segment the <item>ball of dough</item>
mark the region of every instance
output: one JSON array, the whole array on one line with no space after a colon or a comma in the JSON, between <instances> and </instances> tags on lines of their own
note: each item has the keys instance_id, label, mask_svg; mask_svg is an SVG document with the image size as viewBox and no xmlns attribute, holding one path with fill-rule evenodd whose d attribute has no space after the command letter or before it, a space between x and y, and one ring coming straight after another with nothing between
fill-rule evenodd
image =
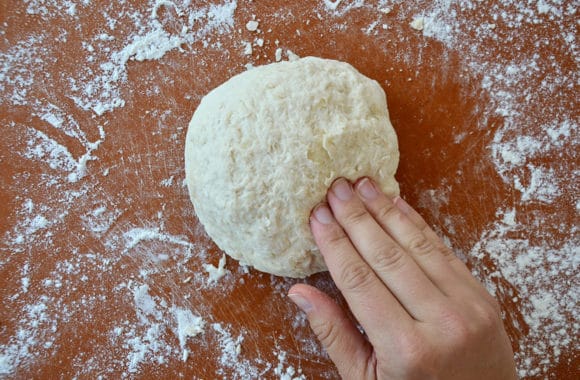
<instances>
[{"instance_id":1,"label":"ball of dough","mask_svg":"<svg viewBox=\"0 0 580 380\"><path fill-rule=\"evenodd\" d=\"M347 63L307 56L296 61L275 63L255 68L233 77L203 98L189 125L185 148L186 181L197 216L208 234L222 250L232 257L259 270L277 275L301 278L327 269L309 229L309 216L312 208L325 198L326 190L336 177L342 176L354 180L362 176L372 176L386 193L398 194L399 188L394 176L399 160L397 137L389 119L385 93L377 82L364 76Z\"/></svg>"}]
</instances>

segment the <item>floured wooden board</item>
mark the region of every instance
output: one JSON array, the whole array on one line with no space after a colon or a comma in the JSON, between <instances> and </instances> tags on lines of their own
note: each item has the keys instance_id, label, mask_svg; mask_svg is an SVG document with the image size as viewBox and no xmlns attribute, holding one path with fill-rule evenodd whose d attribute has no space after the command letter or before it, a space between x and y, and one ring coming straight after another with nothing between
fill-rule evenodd
<instances>
[{"instance_id":1,"label":"floured wooden board","mask_svg":"<svg viewBox=\"0 0 580 380\"><path fill-rule=\"evenodd\" d=\"M524 379L578 379L579 234L578 229L578 94L577 2L573 1L410 1L329 0L288 2L264 1L164 1L117 2L33 0L0 3L0 119L1 123L0 258L0 378L151 378L337 378L337 372L312 334L304 318L284 295L295 281L257 273L228 260L221 278L207 264L217 267L222 255L198 224L184 184L183 148L187 124L202 96L233 75L255 66L290 57L312 55L347 61L386 89L393 124L400 138L401 162L397 176L405 199L418 208L502 304L520 375ZM327 273L306 280L332 294L344 306Z\"/></svg>"}]
</instances>

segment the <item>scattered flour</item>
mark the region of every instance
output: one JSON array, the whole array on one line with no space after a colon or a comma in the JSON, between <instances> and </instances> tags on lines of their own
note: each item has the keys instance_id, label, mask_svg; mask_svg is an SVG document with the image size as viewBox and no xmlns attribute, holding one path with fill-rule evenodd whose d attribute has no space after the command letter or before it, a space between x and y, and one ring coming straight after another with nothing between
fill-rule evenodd
<instances>
[{"instance_id":1,"label":"scattered flour","mask_svg":"<svg viewBox=\"0 0 580 380\"><path fill-rule=\"evenodd\" d=\"M243 43L244 47L244 52L243 50L244 55L246 55L251 56L253 52L252 45L250 42L245 42Z\"/></svg>"},{"instance_id":2,"label":"scattered flour","mask_svg":"<svg viewBox=\"0 0 580 380\"><path fill-rule=\"evenodd\" d=\"M285 365L287 354L284 350L277 353L278 365L274 370L274 374L278 376L280 380L306 380L306 377L301 373L301 369L296 370L293 366L287 366Z\"/></svg>"},{"instance_id":3,"label":"scattered flour","mask_svg":"<svg viewBox=\"0 0 580 380\"><path fill-rule=\"evenodd\" d=\"M8 377L25 374L41 361L55 360L62 344L81 345L71 330L94 329L93 315L107 313L105 343L90 343L92 352L77 352L71 359L77 372L62 376L93 378L98 372L104 379L122 371L124 378L138 377L142 368L150 364L167 369L176 359L186 361L200 350L217 349L216 363L221 377L245 379L262 378L303 379L307 376L288 363L288 352L277 350L274 362L247 356L243 345L251 345L252 331L233 332L235 327L215 320L208 305L198 305L196 291L211 292L220 300L249 273L243 267L222 279L219 287L205 287L226 275L224 255L217 267L207 264L206 273L194 270L192 262L208 262L207 243L202 232L192 231L201 241L193 243L167 222L171 216L159 192L174 188L186 200L179 173L166 171L153 183L138 183L139 193L111 194L108 181L138 181L125 169L146 164L135 146L113 145L121 109L131 103L133 79L129 75L130 67L148 61L170 62L172 54L197 58L198 46L218 52L223 48L220 36L236 40L235 30L244 28L260 39L235 44L249 57L270 41L256 20L236 25L237 0L224 0L194 6L190 0L155 0L142 10L125 1L99 6L99 28L86 29L81 20L96 8L89 0L30 0L14 5L16 10L43 24L52 34L26 28L11 36L3 29L15 30L8 19L0 32L4 44L0 54L0 106L8 113L2 117L6 146L22 163L10 179L20 190L11 204L10 224L2 233L0 268L13 286L2 295L9 325L0 342L0 375ZM449 51L459 54L466 69L478 79L485 103L473 123L482 130L495 123L488 149L495 171L513 193L471 247L460 247L458 253L473 265L473 271L504 304L517 304L516 313L504 316L518 334L516 356L520 377L543 377L580 335L577 309L580 286L577 280L580 238L577 227L564 220L576 220L580 206L577 169L570 170L578 143L576 104L559 95L574 90L578 82L576 32L577 5L561 0L483 2L472 0L444 0L406 7L404 1L320 0L310 16L333 30L349 29L345 20L357 11L376 15L361 31L372 38L399 26L410 35L441 44ZM428 188L418 199L451 234L462 227L445 209L453 200L453 186L446 183ZM328 360L317 341L310 336L306 319L289 307L283 316L289 320L303 355ZM282 43L276 39L273 61L298 57ZM99 168L100 157L118 149L119 167ZM79 61L70 69L66 53L78 38ZM273 278L272 289L281 297L293 283ZM535 27L551 28L559 39L556 45ZM82 227L82 235L71 236L65 232L72 222ZM543 116L532 113L529 104L547 103ZM164 143L175 145L184 132L175 131ZM130 307L131 315L114 310L118 301ZM171 119L163 129L186 123L186 119ZM392 59L422 65L401 53ZM34 258L38 255L51 256L49 267ZM489 56L489 43L500 47L498 56ZM460 146L467 138L459 132L453 139ZM465 21L464 13L476 14L479 21ZM571 69L558 59L571 56ZM296 34L304 41L309 37L303 29ZM409 20L413 20L419 33L409 30ZM331 369L321 377L337 377ZM172 289L167 299L161 287ZM275 17L267 22L275 30ZM110 291L118 300L105 297Z\"/></svg>"},{"instance_id":4,"label":"scattered flour","mask_svg":"<svg viewBox=\"0 0 580 380\"><path fill-rule=\"evenodd\" d=\"M255 32L257 31L259 26L259 22L255 20L250 20L252 21L248 21L245 26L248 31Z\"/></svg>"},{"instance_id":5,"label":"scattered flour","mask_svg":"<svg viewBox=\"0 0 580 380\"><path fill-rule=\"evenodd\" d=\"M275 61L277 62L281 61L282 57L283 49L281 48L277 48L275 51Z\"/></svg>"},{"instance_id":6,"label":"scattered flour","mask_svg":"<svg viewBox=\"0 0 580 380\"><path fill-rule=\"evenodd\" d=\"M174 307L173 310L177 323L177 331L176 335L178 336L180 347L183 353L182 358L183 361L187 361L189 354L186 344L188 338L197 336L199 334L203 333L205 325L204 320L199 316L194 316L191 311L187 309Z\"/></svg>"},{"instance_id":7,"label":"scattered flour","mask_svg":"<svg viewBox=\"0 0 580 380\"><path fill-rule=\"evenodd\" d=\"M520 377L543 375L558 360L563 351L571 347L572 337L580 335L579 324L570 322L578 319L577 307L580 284L577 280L580 239L577 226L555 216L566 212L569 221L576 219L571 213L577 203L577 171L568 163L575 160L574 155L565 154L579 144L576 105L568 101L575 96L560 96L560 92L569 92L578 80L578 70L567 68L552 55L542 53L546 45L555 43L543 37L527 39L536 34L532 29L539 25L558 29L560 54L579 57L574 35L576 8L564 1L521 2L517 1L496 2L490 5L475 1L437 1L423 9L423 36L435 39L462 56L463 63L475 75L481 77L481 87L489 98L478 124L486 128L491 122L486 118L495 115L502 121L489 146L490 158L503 181L519 194L512 205L503 206L497 212L497 221L488 227L466 256L481 259L480 263L474 263L474 271L503 304L512 304L516 298L518 314L507 316L508 324L518 332L516 356ZM463 21L463 11L480 15L481 21ZM543 115L531 111L530 104L546 104ZM492 57L488 54L490 44L498 45L499 55ZM446 204L450 201L447 188L441 201ZM492 272L482 261L493 261ZM508 30L507 36L500 36L501 30ZM531 44L533 49L524 49L525 44ZM546 66L550 67L550 74L545 74ZM514 48L519 53L511 55ZM555 228L548 227L552 222Z\"/></svg>"},{"instance_id":8,"label":"scattered flour","mask_svg":"<svg viewBox=\"0 0 580 380\"><path fill-rule=\"evenodd\" d=\"M253 362L254 361L244 358L240 358L241 352L241 345L244 339L243 335L241 334L234 338L234 337L230 331L230 327L217 323L213 323L211 326L218 336L218 343L220 348L221 354L219 358L220 367L217 372L217 374L225 375L225 369L233 370L234 375L235 378L246 379L252 379L259 378L270 368L266 366L266 370L261 372Z\"/></svg>"},{"instance_id":9,"label":"scattered flour","mask_svg":"<svg viewBox=\"0 0 580 380\"><path fill-rule=\"evenodd\" d=\"M418 31L422 31L424 27L424 21L423 17L415 17L411 22L409 25L410 25L410 27Z\"/></svg>"},{"instance_id":10,"label":"scattered flour","mask_svg":"<svg viewBox=\"0 0 580 380\"><path fill-rule=\"evenodd\" d=\"M552 358L558 358L573 342L572 337L577 336L580 326L576 323L569 323L575 319L573 305L577 305L579 284L576 278L580 264L578 249L580 242L577 238L572 238L557 249L547 249L544 245L531 243L528 239L514 238L523 227L517 223L515 210L498 211L498 222L484 234L468 255L482 260L491 258L497 266L497 270L489 274L483 273L478 269L474 271L477 276L484 279L487 287L501 299L508 299L519 303L519 315L510 315L509 319L519 331L528 331L519 342L520 348L516 353L520 377L540 375L546 367L554 363ZM502 284L502 279L509 282L509 288ZM546 268L542 273L539 268Z\"/></svg>"},{"instance_id":11,"label":"scattered flour","mask_svg":"<svg viewBox=\"0 0 580 380\"><path fill-rule=\"evenodd\" d=\"M203 266L204 270L208 273L208 282L211 284L216 283L229 272L225 267L226 263L226 255L222 254L217 267L211 264L204 264Z\"/></svg>"},{"instance_id":12,"label":"scattered flour","mask_svg":"<svg viewBox=\"0 0 580 380\"><path fill-rule=\"evenodd\" d=\"M91 110L99 115L124 105L125 101L120 93L120 85L127 80L127 65L130 60L140 61L160 59L168 52L176 49L182 51L181 45L190 45L197 41L206 41L210 35L228 33L233 27L233 15L237 5L236 0L226 0L222 3L192 10L184 11L175 3L166 1L156 2L149 20L145 19L139 19L141 32L131 37L132 41L121 49L115 50L116 41L101 34L97 35L93 40L103 50L111 52L107 61L96 68L89 68L78 78L70 78L70 85L73 92L72 98L79 107L85 110ZM168 6L175 9L183 22L182 27L178 34L171 34L165 30L157 15L159 8ZM141 15L133 15L133 17L144 17Z\"/></svg>"}]
</instances>

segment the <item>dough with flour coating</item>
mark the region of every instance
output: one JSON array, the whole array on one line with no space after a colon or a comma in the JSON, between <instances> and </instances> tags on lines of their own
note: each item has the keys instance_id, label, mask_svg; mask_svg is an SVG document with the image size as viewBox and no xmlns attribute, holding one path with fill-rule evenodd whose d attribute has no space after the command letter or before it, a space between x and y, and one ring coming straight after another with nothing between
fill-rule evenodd
<instances>
[{"instance_id":1,"label":"dough with flour coating","mask_svg":"<svg viewBox=\"0 0 580 380\"><path fill-rule=\"evenodd\" d=\"M259 270L277 275L301 278L327 269L309 230L309 215L312 208L325 197L327 189L334 179L341 176L354 180L362 176L372 176L386 193L398 195L399 189L394 177L399 157L397 138L389 119L385 93L377 82L364 76L347 63L307 56L292 62L281 62L258 67L234 76L204 97L194 114L187 133L185 151L186 182L197 216L208 234L222 250L232 257Z\"/></svg>"}]
</instances>

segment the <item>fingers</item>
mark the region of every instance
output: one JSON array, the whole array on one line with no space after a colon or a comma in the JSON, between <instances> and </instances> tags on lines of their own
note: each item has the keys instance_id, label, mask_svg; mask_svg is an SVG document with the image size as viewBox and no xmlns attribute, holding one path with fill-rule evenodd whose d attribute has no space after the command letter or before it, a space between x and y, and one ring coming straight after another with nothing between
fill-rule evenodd
<instances>
[{"instance_id":1,"label":"fingers","mask_svg":"<svg viewBox=\"0 0 580 380\"><path fill-rule=\"evenodd\" d=\"M347 301L352 312L368 334L371 343L384 337L393 335L402 328L408 327L413 322L411 318L398 301L384 285L369 266L357 252L343 230L334 217L327 204L320 204L313 211L310 221L312 232L333 279ZM377 332L377 336L372 334Z\"/></svg>"},{"instance_id":2,"label":"fingers","mask_svg":"<svg viewBox=\"0 0 580 380\"><path fill-rule=\"evenodd\" d=\"M407 214L402 212L401 208L410 207L400 198L395 198L396 202L381 192L372 180L364 177L356 183L355 188L366 208L384 231L399 245L404 249L433 283L446 294L456 288L459 277L450 266L450 260L443 255L437 243L438 238L427 237L422 229L430 230L425 222L420 228Z\"/></svg>"},{"instance_id":3,"label":"fingers","mask_svg":"<svg viewBox=\"0 0 580 380\"><path fill-rule=\"evenodd\" d=\"M412 317L420 321L428 318L442 301L444 296L434 285L404 248L400 245L388 234L368 211L359 197L354 192L352 186L347 180L340 178L333 183L327 197L334 215L356 249L355 256L362 257L367 264L381 280L388 288ZM321 245L320 249L326 259L335 258L335 253L325 254L325 250ZM391 213L390 209L384 209L386 213ZM339 270L352 270L347 267ZM327 229L324 233L331 233ZM392 209L397 209L393 204ZM375 191L377 197L379 192Z\"/></svg>"},{"instance_id":4,"label":"fingers","mask_svg":"<svg viewBox=\"0 0 580 380\"><path fill-rule=\"evenodd\" d=\"M467 268L443 242L418 213L413 209L401 198L397 197L393 200L382 193L371 179L364 177L355 183L355 188L365 206L383 229L402 247L409 253L422 270L445 295L459 295L463 297L472 297L474 290L479 296L483 295L491 304L495 302L491 296L473 276Z\"/></svg>"},{"instance_id":5,"label":"fingers","mask_svg":"<svg viewBox=\"0 0 580 380\"><path fill-rule=\"evenodd\" d=\"M360 378L360 375L374 373L374 367L372 351L372 347L341 308L325 294L313 287L303 284L296 284L290 290L288 296L296 305L306 313L310 326L339 370L341 377L346 379L353 378Z\"/></svg>"},{"instance_id":6,"label":"fingers","mask_svg":"<svg viewBox=\"0 0 580 380\"><path fill-rule=\"evenodd\" d=\"M394 202L398 209L410 219L411 221L424 235L433 245L437 251L441 253L449 262L454 269L459 273L463 274L472 275L464 264L458 259L449 247L447 247L441 239L417 212L400 197L396 197Z\"/></svg>"}]
</instances>

